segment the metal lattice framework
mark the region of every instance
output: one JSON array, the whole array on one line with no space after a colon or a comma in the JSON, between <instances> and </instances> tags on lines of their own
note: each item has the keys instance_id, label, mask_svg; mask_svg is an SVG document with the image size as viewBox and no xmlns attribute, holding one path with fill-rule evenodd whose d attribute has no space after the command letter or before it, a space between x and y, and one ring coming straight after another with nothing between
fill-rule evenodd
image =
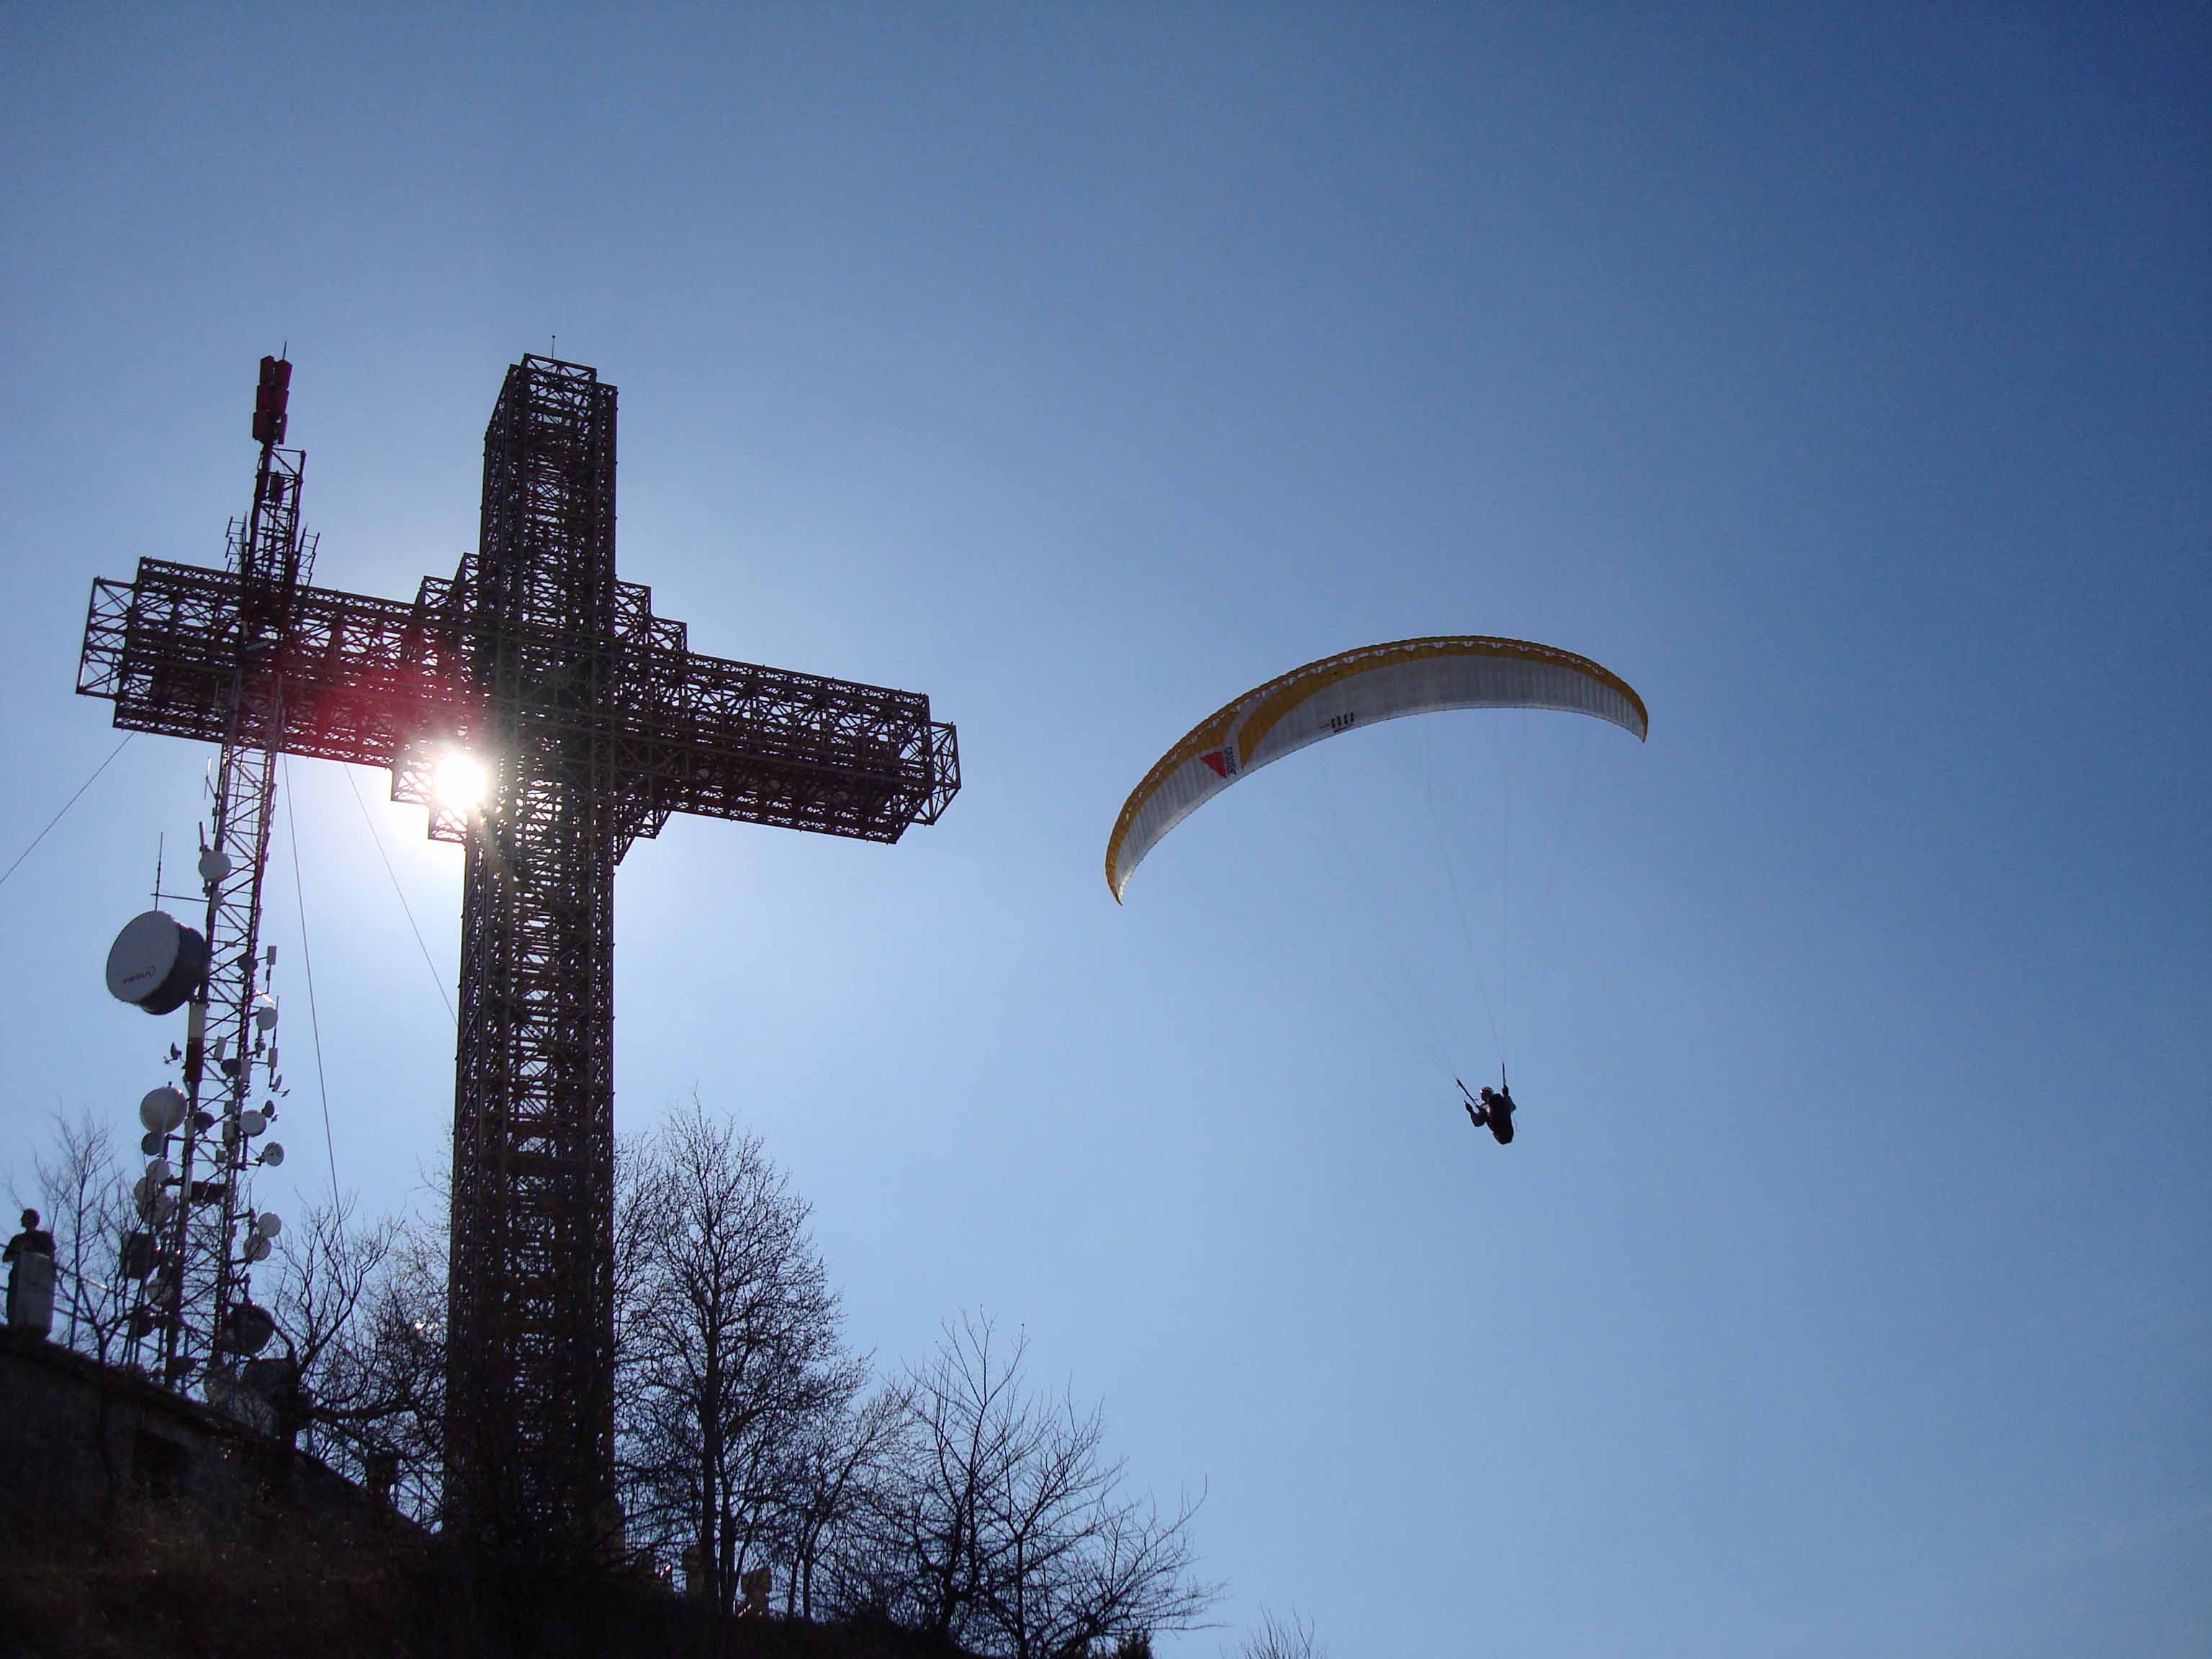
<instances>
[{"instance_id":1,"label":"metal lattice framework","mask_svg":"<svg viewBox=\"0 0 2212 1659\"><path fill-rule=\"evenodd\" d=\"M315 543L299 528L305 456L277 447L289 364L265 358L256 432L263 441L251 509L229 530L224 576L252 602L238 606L229 682L222 695L222 755L211 777L212 814L200 867L210 962L191 1011L183 1076L189 1106L185 1121L161 1139L163 1154L174 1152L176 1174L156 1188L149 1172L141 1213L160 1224L161 1249L142 1275L129 1340L155 1339L160 1377L173 1387L201 1380L212 1390L234 1381L236 1355L226 1352L226 1317L249 1287L240 1226L255 1217L246 1188L256 1156L240 1121L254 1095L258 1067L275 1077L276 1053L255 1014L265 968L258 951L263 872L274 811L283 683L264 669L283 649L292 599L311 573Z\"/></svg>"},{"instance_id":2,"label":"metal lattice framework","mask_svg":"<svg viewBox=\"0 0 2212 1659\"><path fill-rule=\"evenodd\" d=\"M431 834L465 843L454 1149L447 1437L448 1525L527 1547L601 1547L612 1523L612 933L614 869L630 843L683 812L888 842L941 815L960 785L954 727L932 720L927 696L690 653L684 624L653 615L649 588L617 580L615 564L616 391L585 366L529 356L509 369L486 435L480 545L451 580L427 579L411 605L319 588L248 564L221 572L148 559L132 582L94 582L77 690L114 702L116 726L228 744L240 703L266 712L266 750L392 769L394 798L431 806ZM440 757L456 746L483 759L492 780L483 809L463 817L435 803L430 784Z\"/></svg>"}]
</instances>

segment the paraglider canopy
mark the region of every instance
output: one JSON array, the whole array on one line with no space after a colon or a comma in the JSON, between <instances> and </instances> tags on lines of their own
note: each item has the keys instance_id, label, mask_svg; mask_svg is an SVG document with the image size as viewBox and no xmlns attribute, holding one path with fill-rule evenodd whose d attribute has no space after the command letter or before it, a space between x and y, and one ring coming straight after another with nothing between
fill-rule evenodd
<instances>
[{"instance_id":1,"label":"paraglider canopy","mask_svg":"<svg viewBox=\"0 0 2212 1659\"><path fill-rule=\"evenodd\" d=\"M1547 645L1490 636L1435 636L1374 645L1306 664L1242 695L1200 723L1154 765L1124 802L1104 857L1106 878L1117 902L1141 860L1183 818L1248 773L1328 737L1402 716L1460 708L1536 708L1587 714L1620 726L1643 740L1648 736L1648 714L1642 699L1626 682L1591 659Z\"/></svg>"}]
</instances>

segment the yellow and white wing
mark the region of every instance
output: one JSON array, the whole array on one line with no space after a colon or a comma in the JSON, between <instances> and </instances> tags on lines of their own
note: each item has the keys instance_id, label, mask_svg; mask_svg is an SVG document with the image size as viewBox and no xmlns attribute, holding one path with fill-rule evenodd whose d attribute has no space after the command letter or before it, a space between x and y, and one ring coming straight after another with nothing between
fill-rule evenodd
<instances>
[{"instance_id":1,"label":"yellow and white wing","mask_svg":"<svg viewBox=\"0 0 2212 1659\"><path fill-rule=\"evenodd\" d=\"M1107 880L1118 902L1136 866L1168 832L1201 805L1253 770L1327 737L1401 716L1459 708L1501 708L1549 709L1587 714L1620 726L1642 740L1648 737L1648 714L1642 698L1624 680L1588 658L1542 644L1487 636L1443 636L1376 644L1310 663L1252 690L1217 711L1163 756L1127 799L1113 830L1104 859Z\"/></svg>"}]
</instances>

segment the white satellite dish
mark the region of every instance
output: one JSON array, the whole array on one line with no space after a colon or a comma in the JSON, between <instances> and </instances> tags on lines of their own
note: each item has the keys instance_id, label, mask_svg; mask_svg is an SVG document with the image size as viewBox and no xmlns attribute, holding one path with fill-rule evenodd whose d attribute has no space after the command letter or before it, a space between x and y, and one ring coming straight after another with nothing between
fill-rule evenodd
<instances>
[{"instance_id":1,"label":"white satellite dish","mask_svg":"<svg viewBox=\"0 0 2212 1659\"><path fill-rule=\"evenodd\" d=\"M258 1162L273 1168L281 1165L284 1158L284 1149L281 1144L271 1142L261 1152Z\"/></svg>"},{"instance_id":2,"label":"white satellite dish","mask_svg":"<svg viewBox=\"0 0 2212 1659\"><path fill-rule=\"evenodd\" d=\"M140 914L123 928L110 948L106 968L106 984L112 996L157 1015L168 1013L182 1005L198 987L209 963L206 939L194 930L182 926L165 913L156 910Z\"/></svg>"},{"instance_id":3,"label":"white satellite dish","mask_svg":"<svg viewBox=\"0 0 2212 1659\"><path fill-rule=\"evenodd\" d=\"M264 994L256 998L253 1007L253 1018L258 1030L264 1034L272 1031L277 1024L279 1017L277 1003L273 995Z\"/></svg>"},{"instance_id":4,"label":"white satellite dish","mask_svg":"<svg viewBox=\"0 0 2212 1659\"><path fill-rule=\"evenodd\" d=\"M202 850L198 863L198 872L204 882L213 884L224 880L231 872L233 866L231 859L218 848Z\"/></svg>"},{"instance_id":5,"label":"white satellite dish","mask_svg":"<svg viewBox=\"0 0 2212 1659\"><path fill-rule=\"evenodd\" d=\"M157 1156L149 1162L145 1171L145 1178L149 1186L157 1187L166 1184L173 1173L167 1159Z\"/></svg>"},{"instance_id":6,"label":"white satellite dish","mask_svg":"<svg viewBox=\"0 0 2212 1659\"><path fill-rule=\"evenodd\" d=\"M255 1224L257 1231L264 1240L272 1240L280 1235L283 1226L281 1218L274 1212L264 1212L259 1215Z\"/></svg>"},{"instance_id":7,"label":"white satellite dish","mask_svg":"<svg viewBox=\"0 0 2212 1659\"><path fill-rule=\"evenodd\" d=\"M142 1154L150 1158L161 1153L166 1143L166 1139L163 1133L158 1131L149 1131L142 1139L141 1146Z\"/></svg>"},{"instance_id":8,"label":"white satellite dish","mask_svg":"<svg viewBox=\"0 0 2212 1659\"><path fill-rule=\"evenodd\" d=\"M164 1085L149 1091L142 1099L138 1113L142 1124L147 1130L166 1135L175 1131L184 1121L188 1103L183 1094L173 1086Z\"/></svg>"},{"instance_id":9,"label":"white satellite dish","mask_svg":"<svg viewBox=\"0 0 2212 1659\"><path fill-rule=\"evenodd\" d=\"M256 1233L249 1240L245 1248L244 1254L248 1262L258 1262L266 1259L270 1253L271 1247L267 1238Z\"/></svg>"},{"instance_id":10,"label":"white satellite dish","mask_svg":"<svg viewBox=\"0 0 2212 1659\"><path fill-rule=\"evenodd\" d=\"M266 1123L263 1115L258 1111L249 1109L243 1112L238 1119L239 1132L249 1139L257 1137L265 1132Z\"/></svg>"}]
</instances>

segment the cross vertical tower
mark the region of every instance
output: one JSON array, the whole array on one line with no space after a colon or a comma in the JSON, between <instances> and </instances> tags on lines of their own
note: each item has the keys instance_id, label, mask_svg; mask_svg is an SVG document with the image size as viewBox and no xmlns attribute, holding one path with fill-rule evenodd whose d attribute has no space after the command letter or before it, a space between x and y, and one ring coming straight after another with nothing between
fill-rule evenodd
<instances>
[{"instance_id":1,"label":"cross vertical tower","mask_svg":"<svg viewBox=\"0 0 2212 1659\"><path fill-rule=\"evenodd\" d=\"M466 852L455 1105L447 1447L450 1499L498 1532L564 1506L603 1517L612 1498L613 884L624 805L614 763L616 392L588 368L528 357L508 373L485 438L480 551L463 572L478 620L470 666L483 696L477 745L490 766L490 795Z\"/></svg>"}]
</instances>

